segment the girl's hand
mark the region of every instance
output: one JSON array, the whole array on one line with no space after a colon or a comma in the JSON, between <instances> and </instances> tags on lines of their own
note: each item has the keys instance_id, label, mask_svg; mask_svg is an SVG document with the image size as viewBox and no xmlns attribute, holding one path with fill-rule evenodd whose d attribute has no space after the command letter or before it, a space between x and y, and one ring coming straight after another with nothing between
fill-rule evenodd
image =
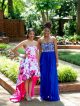
<instances>
[{"instance_id":1,"label":"girl's hand","mask_svg":"<svg viewBox=\"0 0 80 106\"><path fill-rule=\"evenodd\" d=\"M15 50L14 49L10 49L9 52L11 53L15 53Z\"/></svg>"},{"instance_id":2,"label":"girl's hand","mask_svg":"<svg viewBox=\"0 0 80 106\"><path fill-rule=\"evenodd\" d=\"M27 56L26 54L19 54L19 58L20 57L25 59Z\"/></svg>"}]
</instances>

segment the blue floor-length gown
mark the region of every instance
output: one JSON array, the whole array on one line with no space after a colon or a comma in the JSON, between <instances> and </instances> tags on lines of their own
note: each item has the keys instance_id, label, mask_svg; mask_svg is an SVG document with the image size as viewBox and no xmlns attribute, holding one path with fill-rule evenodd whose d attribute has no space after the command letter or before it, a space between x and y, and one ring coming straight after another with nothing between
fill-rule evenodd
<instances>
[{"instance_id":1,"label":"blue floor-length gown","mask_svg":"<svg viewBox=\"0 0 80 106\"><path fill-rule=\"evenodd\" d=\"M43 100L52 101L56 101L60 100L59 96L58 83L57 69L56 64L56 57L54 49L54 43L52 42L48 42L50 43L43 43L41 44L42 50L42 52L40 58L40 69L41 75L40 82L41 80L40 87L40 95Z\"/></svg>"}]
</instances>

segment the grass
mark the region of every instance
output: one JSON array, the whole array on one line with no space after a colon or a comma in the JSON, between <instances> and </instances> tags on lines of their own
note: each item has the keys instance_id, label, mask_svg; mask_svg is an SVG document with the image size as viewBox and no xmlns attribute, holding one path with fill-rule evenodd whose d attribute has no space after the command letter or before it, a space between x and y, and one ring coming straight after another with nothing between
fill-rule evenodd
<instances>
[{"instance_id":1,"label":"grass","mask_svg":"<svg viewBox=\"0 0 80 106\"><path fill-rule=\"evenodd\" d=\"M67 51L60 51L59 54L59 59L66 61L73 64L78 65L80 66L80 53Z\"/></svg>"}]
</instances>

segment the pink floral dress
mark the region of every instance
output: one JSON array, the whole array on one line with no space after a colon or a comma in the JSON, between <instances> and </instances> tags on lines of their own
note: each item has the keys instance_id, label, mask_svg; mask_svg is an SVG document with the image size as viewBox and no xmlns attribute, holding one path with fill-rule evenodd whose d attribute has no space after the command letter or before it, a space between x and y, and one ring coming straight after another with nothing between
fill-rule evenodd
<instances>
[{"instance_id":1,"label":"pink floral dress","mask_svg":"<svg viewBox=\"0 0 80 106\"><path fill-rule=\"evenodd\" d=\"M36 46L28 46L27 48L26 46L25 52L27 56L26 58L21 60L20 65L20 74L22 74L22 79L25 80L31 78L33 76L38 76L39 74L39 69L37 57L36 53L38 49L37 48Z\"/></svg>"},{"instance_id":2,"label":"pink floral dress","mask_svg":"<svg viewBox=\"0 0 80 106\"><path fill-rule=\"evenodd\" d=\"M20 62L19 72L17 81L16 85L16 89L14 93L10 98L11 101L14 102L18 102L24 99L26 93L25 86L25 80L30 79L28 78L32 78L32 85L31 92L31 96L34 96L34 86L36 85L37 81L39 78L40 72L39 74L39 69L38 62L36 54L37 50L38 50L36 46L29 46L25 48L25 52L27 56L26 58L22 58Z\"/></svg>"}]
</instances>

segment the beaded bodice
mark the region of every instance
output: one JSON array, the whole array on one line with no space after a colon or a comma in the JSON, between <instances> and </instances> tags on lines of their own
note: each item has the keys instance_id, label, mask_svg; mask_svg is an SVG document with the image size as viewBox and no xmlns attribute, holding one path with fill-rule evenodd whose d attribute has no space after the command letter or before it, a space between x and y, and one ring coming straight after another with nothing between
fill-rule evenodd
<instances>
[{"instance_id":1,"label":"beaded bodice","mask_svg":"<svg viewBox=\"0 0 80 106\"><path fill-rule=\"evenodd\" d=\"M52 42L48 42L50 43L41 43L42 51L43 52L49 52L54 51L54 43Z\"/></svg>"}]
</instances>

